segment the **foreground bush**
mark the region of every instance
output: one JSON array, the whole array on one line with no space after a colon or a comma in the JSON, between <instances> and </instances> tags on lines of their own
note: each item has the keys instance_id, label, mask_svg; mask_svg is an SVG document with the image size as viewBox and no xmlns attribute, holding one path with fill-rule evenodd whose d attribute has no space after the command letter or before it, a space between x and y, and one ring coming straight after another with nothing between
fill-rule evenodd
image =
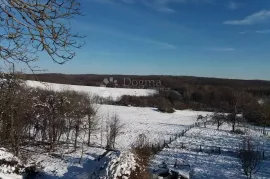
<instances>
[{"instance_id":1,"label":"foreground bush","mask_svg":"<svg viewBox=\"0 0 270 179\"><path fill-rule=\"evenodd\" d=\"M174 113L175 111L173 108L169 107L165 108L167 107L165 107L158 108L159 111L165 113Z\"/></svg>"}]
</instances>

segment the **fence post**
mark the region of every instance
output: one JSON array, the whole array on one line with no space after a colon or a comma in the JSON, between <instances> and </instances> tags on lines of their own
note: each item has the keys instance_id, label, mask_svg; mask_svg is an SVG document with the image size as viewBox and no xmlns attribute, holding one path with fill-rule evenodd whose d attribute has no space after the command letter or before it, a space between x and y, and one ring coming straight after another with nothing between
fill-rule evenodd
<instances>
[{"instance_id":1,"label":"fence post","mask_svg":"<svg viewBox=\"0 0 270 179\"><path fill-rule=\"evenodd\" d=\"M202 149L200 144L200 152L202 152Z\"/></svg>"},{"instance_id":2,"label":"fence post","mask_svg":"<svg viewBox=\"0 0 270 179\"><path fill-rule=\"evenodd\" d=\"M177 164L177 158L175 161L174 168L176 168Z\"/></svg>"}]
</instances>

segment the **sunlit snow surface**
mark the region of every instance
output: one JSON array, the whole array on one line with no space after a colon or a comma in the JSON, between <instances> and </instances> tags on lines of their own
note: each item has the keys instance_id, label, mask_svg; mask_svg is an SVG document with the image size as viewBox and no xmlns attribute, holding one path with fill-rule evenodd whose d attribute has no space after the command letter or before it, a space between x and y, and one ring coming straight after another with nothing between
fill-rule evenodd
<instances>
[{"instance_id":1,"label":"sunlit snow surface","mask_svg":"<svg viewBox=\"0 0 270 179\"><path fill-rule=\"evenodd\" d=\"M162 142L179 133L189 125L193 124L196 120L199 114L205 115L210 113L185 110L182 111L178 110L173 114L160 113L154 108L129 107L109 105L102 105L96 104L99 110L97 115L100 119L103 127L107 118L117 113L124 127L121 134L117 139L116 147L120 152L109 152L102 160L97 160L98 156L103 154L105 150L93 147L84 147L82 157L80 148L76 152L64 154L64 149L57 151L55 156L49 155L35 148L31 149L36 152L30 159L43 167L43 175L38 178L52 179L61 178L65 179L78 178L82 179L93 178L99 178L104 179L109 176L115 178L122 174L128 174L135 165L134 156L129 152L132 144L136 139L139 134L145 134L153 143ZM220 146L224 151L229 150L236 150L242 138L240 135L236 135L229 133L231 126L224 125L221 129L221 131L217 131L215 126L207 126L207 129L201 128L194 128L187 132L186 136L182 137L170 144L170 148L165 149L155 156L152 165L155 169L165 160L170 168L172 167L176 159L180 162L184 162L190 164L191 168L178 169L180 173L189 175L190 170L193 178L206 179L219 179L228 178L232 179L245 178L243 174L239 160L232 154L228 154L225 152L220 155L203 152L198 152L198 145ZM97 87L68 85L44 83L33 81L27 81L28 86L45 88L60 91L58 90L68 89L85 92L100 96L104 96L104 88ZM154 94L155 90L111 88L105 88L105 89L114 100L123 95L129 95L144 96ZM269 161L264 161L260 169L255 178L270 178L269 169L270 165ZM249 134L256 138L257 142L263 142L264 148L269 149L269 140L264 137L259 133L251 130ZM92 140L95 145L105 145L104 138L101 134L100 130L93 135ZM0 172L0 177L5 178L20 178L20 176L15 176L6 174ZM184 149L179 148L180 143L187 143L188 148ZM103 138L103 143L101 143L101 135ZM80 135L80 140L84 138Z\"/></svg>"},{"instance_id":2,"label":"sunlit snow surface","mask_svg":"<svg viewBox=\"0 0 270 179\"><path fill-rule=\"evenodd\" d=\"M95 95L106 98L111 98L114 100L120 99L119 98L124 95L139 96L145 96L152 95L156 93L156 90L148 89L137 89L117 88L111 88L91 86L86 86L72 85L64 84L48 83L36 81L26 80L26 84L31 87L36 87L58 91L65 90L65 89L78 91L87 93L93 95Z\"/></svg>"},{"instance_id":3,"label":"sunlit snow surface","mask_svg":"<svg viewBox=\"0 0 270 179\"><path fill-rule=\"evenodd\" d=\"M216 179L214 178L223 179L243 179L247 177L243 173L242 167L239 158L237 157L237 153L242 142L244 136L230 133L231 126L225 125L219 131L213 126L209 126L206 128L194 128L187 132L185 136L181 137L168 146L171 148L166 148L157 155L155 157L153 161L153 168L159 171L161 163L165 162L170 169L183 171L182 173L186 172L186 176L189 176L189 172L192 179ZM265 155L269 157L262 162L257 173L254 174L254 178L259 178L263 179L270 178L270 169L269 171L270 163L270 140L255 131L247 131L247 135L251 135L255 143L260 145L259 150L265 150ZM174 166L176 161L181 164L189 164L191 168L183 167L177 170ZM219 154L218 147L221 149L221 154ZM202 152L199 150L201 145Z\"/></svg>"}]
</instances>

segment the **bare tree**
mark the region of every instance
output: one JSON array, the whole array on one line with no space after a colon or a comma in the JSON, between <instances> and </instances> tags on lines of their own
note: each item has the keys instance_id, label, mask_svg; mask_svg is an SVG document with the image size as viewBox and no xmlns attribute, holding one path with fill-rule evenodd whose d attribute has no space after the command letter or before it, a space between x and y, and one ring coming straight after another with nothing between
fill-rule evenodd
<instances>
[{"instance_id":1,"label":"bare tree","mask_svg":"<svg viewBox=\"0 0 270 179\"><path fill-rule=\"evenodd\" d=\"M96 116L97 112L98 109L94 106L92 97L90 95L86 97L86 110L87 122L88 136L87 145L90 146L91 138L92 133L96 131L97 129L98 131L99 118Z\"/></svg>"},{"instance_id":2,"label":"bare tree","mask_svg":"<svg viewBox=\"0 0 270 179\"><path fill-rule=\"evenodd\" d=\"M226 118L224 114L215 112L212 116L213 124L216 124L217 126L217 130L219 130L220 126L223 125L224 121L225 123L225 118Z\"/></svg>"},{"instance_id":3,"label":"bare tree","mask_svg":"<svg viewBox=\"0 0 270 179\"><path fill-rule=\"evenodd\" d=\"M206 128L206 124L208 120L209 115L208 117L208 115L204 116L202 115L198 115L197 120L198 121L202 121L204 124L205 129Z\"/></svg>"},{"instance_id":4,"label":"bare tree","mask_svg":"<svg viewBox=\"0 0 270 179\"><path fill-rule=\"evenodd\" d=\"M239 116L238 117L236 113L230 113L232 114L228 114L226 117L226 122L232 125L232 132L235 132L235 127L237 123L243 122L243 118Z\"/></svg>"},{"instance_id":5,"label":"bare tree","mask_svg":"<svg viewBox=\"0 0 270 179\"><path fill-rule=\"evenodd\" d=\"M82 36L72 33L70 23L70 19L77 15L81 15L80 8L80 3L76 0L4 0L0 0L0 28L3 29L0 34L0 58L9 63L20 62L25 62L33 71L34 67L30 65L30 62L36 61L39 57L37 52L44 51L51 57L53 61L59 64L62 64L71 59L75 56L74 49L83 46L75 40L82 37Z\"/></svg>"},{"instance_id":6,"label":"bare tree","mask_svg":"<svg viewBox=\"0 0 270 179\"><path fill-rule=\"evenodd\" d=\"M22 145L28 144L43 145L43 149L48 150L51 152L64 142L71 142L76 150L78 145L78 140L83 143L86 138L81 138L83 133L86 137L88 132L88 143L90 146L90 138L92 133L97 130L98 120L95 116L97 110L94 106L88 95L73 91L58 92L49 90L31 88L24 85L23 81L11 74L5 74L3 79L0 79L0 145L14 152L18 156ZM109 125L112 143L115 143L115 138L119 133L117 119L116 122ZM68 140L70 133L72 133L72 140ZM68 136L66 140L62 137L65 135Z\"/></svg>"},{"instance_id":7,"label":"bare tree","mask_svg":"<svg viewBox=\"0 0 270 179\"><path fill-rule=\"evenodd\" d=\"M115 114L108 120L110 121L107 121L106 131L107 133L106 132L107 142L107 148L112 149L110 148L115 148L115 146L116 138L120 135L122 130L124 126L124 124L122 124L118 115L116 114Z\"/></svg>"},{"instance_id":8,"label":"bare tree","mask_svg":"<svg viewBox=\"0 0 270 179\"><path fill-rule=\"evenodd\" d=\"M230 122L232 126L232 130L234 133L235 129L236 123L240 122L241 118L238 116L237 115L241 113L242 113L243 108L251 101L250 94L248 94L244 92L240 91L241 92L233 92L233 98L231 102L232 109L230 110L232 111L228 118L227 117L229 124Z\"/></svg>"},{"instance_id":9,"label":"bare tree","mask_svg":"<svg viewBox=\"0 0 270 179\"><path fill-rule=\"evenodd\" d=\"M18 155L20 146L24 143L27 135L27 130L31 121L32 115L32 103L33 101L31 97L31 91L24 85L23 81L19 79L19 74L11 73L13 74L5 74L5 78L1 80L2 84L0 90L0 97L1 101L0 108L0 145L4 146L11 149L15 155Z\"/></svg>"},{"instance_id":10,"label":"bare tree","mask_svg":"<svg viewBox=\"0 0 270 179\"><path fill-rule=\"evenodd\" d=\"M86 116L86 110L85 105L84 94L75 92L73 98L74 101L72 102L74 106L73 113L73 120L74 138L74 150L76 150L78 141L79 134L80 132L81 126L83 123L82 119Z\"/></svg>"},{"instance_id":11,"label":"bare tree","mask_svg":"<svg viewBox=\"0 0 270 179\"><path fill-rule=\"evenodd\" d=\"M265 129L270 123L270 102L268 101L267 101L263 104L262 105L260 113L261 113L261 118L259 122L260 124L263 128L263 133L266 134L266 130Z\"/></svg>"},{"instance_id":12,"label":"bare tree","mask_svg":"<svg viewBox=\"0 0 270 179\"><path fill-rule=\"evenodd\" d=\"M250 137L243 139L243 142L241 150L240 148L239 155L240 159L244 173L247 177L249 179L251 179L253 174L257 172L259 168L261 160L260 153L257 151L256 150L254 145Z\"/></svg>"}]
</instances>

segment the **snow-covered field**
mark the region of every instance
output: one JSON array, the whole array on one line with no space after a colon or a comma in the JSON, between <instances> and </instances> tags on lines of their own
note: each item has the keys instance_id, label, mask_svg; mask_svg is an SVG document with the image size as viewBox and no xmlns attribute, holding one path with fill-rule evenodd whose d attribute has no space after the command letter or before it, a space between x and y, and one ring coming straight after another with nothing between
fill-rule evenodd
<instances>
[{"instance_id":1,"label":"snow-covered field","mask_svg":"<svg viewBox=\"0 0 270 179\"><path fill-rule=\"evenodd\" d=\"M121 151L120 158L122 159L117 159L116 153L105 157L102 161L96 161L95 159L100 155L105 152L105 150L96 148L84 148L84 153L81 160L81 150L70 154L65 154L64 150L58 152L53 155L49 155L46 153L38 152L35 148L35 153L28 162L34 161L40 165L43 169L44 175L39 178L53 178L57 177L70 178L88 178L85 176L91 175L94 170L95 172L97 167L105 166L109 161L113 164L117 163L118 166L113 167L112 169L109 168L101 172L106 176L106 172L115 175L125 170L120 167L126 166L132 169L132 158L129 152L130 146L136 139L139 134L146 134L152 142L156 142L163 141L164 139L168 140L171 135L178 133L187 126L194 123L198 114L207 114L206 112L182 111L177 111L171 114L161 113L152 108L129 107L108 105L99 105L98 117L105 119L108 115L118 114L124 127L121 134L117 139L116 144L116 148ZM97 141L97 145L100 145L100 133L97 131L95 140Z\"/></svg>"},{"instance_id":2,"label":"snow-covered field","mask_svg":"<svg viewBox=\"0 0 270 179\"><path fill-rule=\"evenodd\" d=\"M120 99L119 98L124 95L139 96L145 96L152 95L156 93L156 90L148 89L137 89L117 88L108 88L104 87L88 86L71 85L65 84L60 84L35 81L28 80L27 79L26 84L31 87L36 87L58 91L65 90L65 89L83 92L85 92L92 95L95 95L106 98L111 98L114 100Z\"/></svg>"},{"instance_id":3,"label":"snow-covered field","mask_svg":"<svg viewBox=\"0 0 270 179\"><path fill-rule=\"evenodd\" d=\"M87 141L80 135L79 145L84 147L79 149L75 152L70 152L70 149L63 147L51 154L41 151L37 148L26 148L32 152L32 156L28 158L28 162L33 162L37 164L42 168L43 175L38 178L47 179L66 178L71 179L82 178L80 179L93 178L110 178L114 179L117 175L128 174L135 165L134 156L130 152L131 146L140 134L145 134L152 143L162 142L179 133L190 125L195 123L198 115L205 115L211 113L205 112L186 110L177 110L172 114L158 112L155 108L145 107L132 107L109 105L103 105L97 104L98 111L97 116L100 120L100 129L93 134L92 141L95 147L87 147L81 143ZM194 128L189 131L182 137L170 144L170 148L166 148L155 156L153 163L153 168L157 169L161 163L165 161L169 167L173 167L174 162L183 162L190 165L191 167L178 168L179 172L188 176L190 171L196 177L202 179L207 178L228 178L232 179L245 178L242 173L239 161L232 152L236 151L243 136L230 133L231 127L226 125L222 126L220 131L216 131L215 126L208 125L207 128ZM43 83L34 81L27 81L28 86L51 89L57 91L67 89L85 92L104 97L105 93L114 99L116 99L124 95L144 96L154 94L155 90L92 87L88 86L62 85L62 84ZM116 140L116 146L117 151L106 151L98 146L105 146L104 136L105 120L116 113L124 126L120 135ZM267 155L270 154L269 150L270 144L269 140L256 131L249 131L248 135L252 135L265 151ZM266 168L270 166L270 161L265 160L256 177L259 178L270 178L270 171ZM8 174L0 168L0 178L12 178L14 174L6 175ZM216 154L219 146L221 149L221 154ZM203 151L199 151L200 144ZM186 146L186 148L181 148L181 146ZM15 177L20 178L17 174Z\"/></svg>"},{"instance_id":4,"label":"snow-covered field","mask_svg":"<svg viewBox=\"0 0 270 179\"><path fill-rule=\"evenodd\" d=\"M118 114L119 117L124 125L121 136L117 139L116 143L116 147L120 149L126 149L130 148L130 146L136 139L139 134L144 134L154 143L160 142L164 140L164 139L168 140L171 136L177 134L189 125L193 124L196 120L199 114L204 115L209 114L209 112L205 112L185 110L178 110L171 114L158 112L155 108L145 107L146 108L138 107L130 107L110 105L100 105L98 115L101 119L105 119L108 115Z\"/></svg>"},{"instance_id":5,"label":"snow-covered field","mask_svg":"<svg viewBox=\"0 0 270 179\"><path fill-rule=\"evenodd\" d=\"M262 161L258 171L254 176L254 178L270 178L270 172L269 168L270 164L270 154L270 139L254 131L248 130L245 136L230 133L231 127L225 124L220 131L216 130L214 126L209 126L206 128L197 127L190 130L184 136L179 138L170 145L170 148L166 148L157 155L156 156L153 161L153 168L156 170L165 170L161 166L161 164L172 170L176 171L188 177L202 179L210 179L215 178L224 179L231 178L236 179L247 178L243 173L242 167L239 159L237 156L237 151L239 151L239 145L242 145L243 138L247 136L251 136L259 150L265 152L266 159ZM174 166L175 163L179 164L179 169ZM183 165L190 165L190 167L182 166Z\"/></svg>"},{"instance_id":6,"label":"snow-covered field","mask_svg":"<svg viewBox=\"0 0 270 179\"><path fill-rule=\"evenodd\" d=\"M97 156L102 154L106 150L93 148L85 148L82 164L79 163L81 151L70 154L62 154L65 152L60 152L61 158L52 157L47 154L42 154L34 155L32 160L35 161L44 167L43 171L47 174L45 178L56 176L69 178L68 177L78 178L91 173L97 167L114 158L111 162L111 164L118 163L119 166L112 170L108 169L110 173L116 175L124 171L121 167L126 166L132 169L132 158L129 152L131 145L136 139L139 134L145 134L153 143L169 139L171 135L178 133L187 126L194 123L198 114L206 114L206 112L182 111L176 111L175 113L169 114L161 113L152 108L129 107L109 105L99 105L98 116L101 120L106 118L110 115L117 113L124 127L116 142L116 148L121 152L119 161L113 153L112 157L103 159L102 163L93 161ZM97 131L94 138L96 145L101 145L100 141L100 131ZM105 144L103 140L103 147Z\"/></svg>"}]
</instances>

